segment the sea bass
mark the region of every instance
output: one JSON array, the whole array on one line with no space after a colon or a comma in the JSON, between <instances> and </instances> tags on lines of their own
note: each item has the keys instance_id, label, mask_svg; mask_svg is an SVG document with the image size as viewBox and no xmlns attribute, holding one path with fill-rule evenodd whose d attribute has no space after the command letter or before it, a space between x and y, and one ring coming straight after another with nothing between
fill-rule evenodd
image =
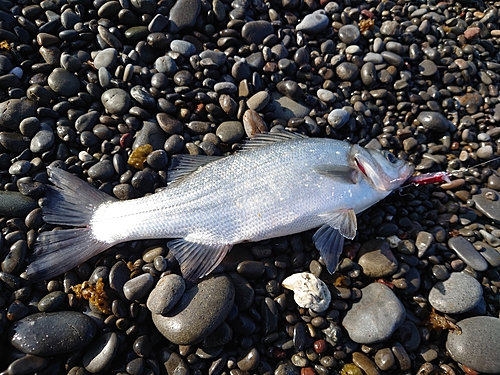
<instances>
[{"instance_id":1,"label":"sea bass","mask_svg":"<svg viewBox=\"0 0 500 375\"><path fill-rule=\"evenodd\" d=\"M50 278L69 270L116 244L134 240L165 238L171 240L166 244L179 263L182 274L188 280L194 281L208 274L216 267L235 244L258 241L293 234L320 227L312 238L328 270L332 274L338 262L345 238L354 239L357 228L356 215L376 203L401 186L413 174L413 167L387 151L371 150L342 141L307 137L291 133L281 132L256 135L238 152L228 157L215 157L182 155L172 158L173 169L169 170L167 187L156 193L137 199L118 201L75 176L58 168L49 168L50 181L56 186L48 186L46 198L42 204L43 219L46 223L78 227L44 232L39 235L32 260L27 269L28 279L36 281Z\"/></svg>"}]
</instances>

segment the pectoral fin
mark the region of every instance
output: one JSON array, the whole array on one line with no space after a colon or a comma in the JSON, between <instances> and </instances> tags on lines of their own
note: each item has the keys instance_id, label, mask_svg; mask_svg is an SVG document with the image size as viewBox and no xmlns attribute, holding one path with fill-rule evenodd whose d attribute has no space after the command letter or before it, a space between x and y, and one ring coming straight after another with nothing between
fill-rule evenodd
<instances>
[{"instance_id":1,"label":"pectoral fin","mask_svg":"<svg viewBox=\"0 0 500 375\"><path fill-rule=\"evenodd\" d=\"M330 274L334 273L339 260L340 254L342 253L344 241L344 237L338 231L327 224L325 224L319 228L313 236L313 240L317 249L318 249L327 269Z\"/></svg>"},{"instance_id":2,"label":"pectoral fin","mask_svg":"<svg viewBox=\"0 0 500 375\"><path fill-rule=\"evenodd\" d=\"M179 263L183 277L187 280L192 281L197 281L197 279L208 274L216 268L230 250L233 245L225 244L207 244L192 242L182 239L177 239L168 242L167 245L172 252Z\"/></svg>"},{"instance_id":3,"label":"pectoral fin","mask_svg":"<svg viewBox=\"0 0 500 375\"><path fill-rule=\"evenodd\" d=\"M356 184L359 180L359 171L354 168L348 166L344 166L325 164L326 165L321 165L314 167L314 171L319 174L327 177L333 179L340 180L344 182Z\"/></svg>"},{"instance_id":4,"label":"pectoral fin","mask_svg":"<svg viewBox=\"0 0 500 375\"><path fill-rule=\"evenodd\" d=\"M342 209L334 211L319 215L324 221L327 224L340 232L341 235L347 238L352 239L356 236L357 224L356 214L352 208L350 209Z\"/></svg>"}]
</instances>

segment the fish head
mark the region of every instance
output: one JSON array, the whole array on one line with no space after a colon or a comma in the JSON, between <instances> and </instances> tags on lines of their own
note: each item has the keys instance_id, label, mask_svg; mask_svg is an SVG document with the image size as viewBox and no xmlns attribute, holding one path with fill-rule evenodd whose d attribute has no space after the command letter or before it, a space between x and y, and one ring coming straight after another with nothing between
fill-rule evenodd
<instances>
[{"instance_id":1,"label":"fish head","mask_svg":"<svg viewBox=\"0 0 500 375\"><path fill-rule=\"evenodd\" d=\"M400 187L413 173L414 167L407 162L399 159L393 154L386 150L377 150L364 148L357 145L353 145L350 152L350 161L353 165L369 183L372 187L381 192L390 192Z\"/></svg>"}]
</instances>

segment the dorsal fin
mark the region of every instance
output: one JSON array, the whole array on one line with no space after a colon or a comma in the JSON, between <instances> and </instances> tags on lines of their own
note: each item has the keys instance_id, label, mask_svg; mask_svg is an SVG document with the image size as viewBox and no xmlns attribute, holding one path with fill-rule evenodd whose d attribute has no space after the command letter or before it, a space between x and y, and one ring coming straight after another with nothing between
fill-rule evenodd
<instances>
[{"instance_id":1,"label":"dorsal fin","mask_svg":"<svg viewBox=\"0 0 500 375\"><path fill-rule=\"evenodd\" d=\"M190 174L199 168L208 164L223 157L219 156L193 155L181 154L172 156L171 160L171 164L168 171L167 178L167 183L170 184L174 182L177 182L186 176Z\"/></svg>"},{"instance_id":2,"label":"dorsal fin","mask_svg":"<svg viewBox=\"0 0 500 375\"><path fill-rule=\"evenodd\" d=\"M282 131L278 132L266 133L256 134L244 143L242 149L239 151L247 151L252 150L278 142L288 141L292 140L308 138L307 136L296 133L292 133L287 131Z\"/></svg>"}]
</instances>

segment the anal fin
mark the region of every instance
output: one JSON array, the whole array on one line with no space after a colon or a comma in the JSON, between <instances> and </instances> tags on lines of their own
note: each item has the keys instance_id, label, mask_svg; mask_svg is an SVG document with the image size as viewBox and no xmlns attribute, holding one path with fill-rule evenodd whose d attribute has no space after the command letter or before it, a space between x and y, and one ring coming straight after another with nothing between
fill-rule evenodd
<instances>
[{"instance_id":1,"label":"anal fin","mask_svg":"<svg viewBox=\"0 0 500 375\"><path fill-rule=\"evenodd\" d=\"M325 224L318 229L312 238L316 247L319 251L329 273L332 274L334 273L343 249L344 237L338 231L327 224Z\"/></svg>"},{"instance_id":2,"label":"anal fin","mask_svg":"<svg viewBox=\"0 0 500 375\"><path fill-rule=\"evenodd\" d=\"M208 274L218 266L233 246L229 244L207 244L192 242L182 239L178 239L167 242L167 246L173 253L180 265L182 274L185 279L191 281L195 281L199 278Z\"/></svg>"}]
</instances>

